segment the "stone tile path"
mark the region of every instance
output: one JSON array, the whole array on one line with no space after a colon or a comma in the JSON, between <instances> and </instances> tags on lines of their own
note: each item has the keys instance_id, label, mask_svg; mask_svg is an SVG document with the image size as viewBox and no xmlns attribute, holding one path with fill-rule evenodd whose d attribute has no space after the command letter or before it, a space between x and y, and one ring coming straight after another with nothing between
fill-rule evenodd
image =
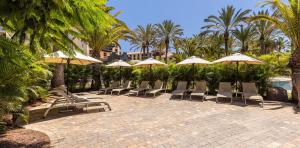
<instances>
[{"instance_id":1,"label":"stone tile path","mask_svg":"<svg viewBox=\"0 0 300 148\"><path fill-rule=\"evenodd\" d=\"M26 125L27 128L41 131L49 135L52 147L70 147L74 148L79 147L144 147L209 147L280 147L293 148L300 147L300 114L297 114L292 105L278 102L268 102L263 110L258 105L242 106L238 104L232 105L227 103L217 104L211 100L203 102L198 101L178 100L169 100L171 94L164 94L154 99L150 98L119 96L101 96L112 106L112 112L107 112L85 113L38 122Z\"/></svg>"}]
</instances>

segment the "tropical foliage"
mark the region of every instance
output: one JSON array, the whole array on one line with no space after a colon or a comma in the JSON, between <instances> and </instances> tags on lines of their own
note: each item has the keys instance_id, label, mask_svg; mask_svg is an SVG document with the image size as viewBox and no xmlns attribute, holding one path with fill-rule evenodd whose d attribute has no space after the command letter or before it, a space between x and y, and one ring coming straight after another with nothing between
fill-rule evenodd
<instances>
[{"instance_id":1,"label":"tropical foliage","mask_svg":"<svg viewBox=\"0 0 300 148\"><path fill-rule=\"evenodd\" d=\"M250 10L245 10L243 11L242 9L236 10L237 9L232 6L231 7L230 5L225 8L221 9L221 11L219 11L219 15L217 16L214 15L208 16L208 18L204 20L205 22L209 23L209 24L201 28L206 29L210 29L205 32L216 32L220 33L224 36L225 52L227 55L229 52L229 48L230 48L229 44L230 36L233 30L235 30L235 27L241 24L247 17L247 15L252 11Z\"/></svg>"},{"instance_id":2,"label":"tropical foliage","mask_svg":"<svg viewBox=\"0 0 300 148\"><path fill-rule=\"evenodd\" d=\"M290 40L292 45L292 54L290 62L290 65L292 69L292 73L298 73L300 70L300 18L300 8L299 10L300 4L300 0L289 0L289 3L287 4L279 0L268 0L263 3L263 5L267 5L271 6L274 10L276 14L271 16L267 14L260 14L252 18L252 20L260 20L267 21L271 23L276 27L282 31ZM293 84L294 89L294 93L297 90L295 84ZM298 94L300 94L299 91ZM299 103L300 105L300 100Z\"/></svg>"},{"instance_id":3,"label":"tropical foliage","mask_svg":"<svg viewBox=\"0 0 300 148\"><path fill-rule=\"evenodd\" d=\"M44 54L57 50L62 50L71 53L80 49L73 41L75 39L83 39L85 33L94 30L95 27L101 27L101 29L111 28L112 24L116 22L111 15L107 13L106 0L89 0L83 1L79 0L61 1L55 1L51 0L47 1L40 0L32 1L14 0L16 1L6 0L0 1L0 25L9 35L0 37L0 65L1 69L0 88L0 123L5 114L13 114L13 121L17 120L19 116L23 118L26 112L24 106L29 100L44 98L47 94L51 74L48 69L41 61ZM59 75L54 75L54 77L62 77Z\"/></svg>"}]
</instances>

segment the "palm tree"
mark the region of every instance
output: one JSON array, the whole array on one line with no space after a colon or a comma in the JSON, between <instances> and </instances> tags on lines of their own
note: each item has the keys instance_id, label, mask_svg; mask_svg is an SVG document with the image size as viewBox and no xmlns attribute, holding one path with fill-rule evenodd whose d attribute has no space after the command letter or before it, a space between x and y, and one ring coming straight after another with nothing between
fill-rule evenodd
<instances>
[{"instance_id":1,"label":"palm tree","mask_svg":"<svg viewBox=\"0 0 300 148\"><path fill-rule=\"evenodd\" d=\"M142 26L138 25L134 32L132 37L131 38L131 44L134 46L131 48L139 49L143 52L142 57L143 59L149 56L150 48L154 48L157 41L157 31L154 25L150 24L147 24L145 28ZM145 57L146 50L147 52L146 56Z\"/></svg>"},{"instance_id":2,"label":"palm tree","mask_svg":"<svg viewBox=\"0 0 300 148\"><path fill-rule=\"evenodd\" d=\"M288 45L288 41L283 37L277 37L279 38L275 39L275 43L277 51L280 52Z\"/></svg>"},{"instance_id":3,"label":"palm tree","mask_svg":"<svg viewBox=\"0 0 300 148\"><path fill-rule=\"evenodd\" d=\"M244 25L240 25L240 26L236 28L236 29L232 31L233 36L236 38L241 45L241 52L243 53L248 51L249 43L253 37L255 33L254 29L252 25L248 25L245 27Z\"/></svg>"},{"instance_id":4,"label":"palm tree","mask_svg":"<svg viewBox=\"0 0 300 148\"><path fill-rule=\"evenodd\" d=\"M183 30L180 25L176 25L170 20L166 20L159 24L156 25L158 29L158 36L160 40L160 41L164 43L166 48L165 51L165 62L167 62L168 58L168 53L170 46L170 44L174 43L174 41L180 38L183 34Z\"/></svg>"},{"instance_id":5,"label":"palm tree","mask_svg":"<svg viewBox=\"0 0 300 148\"><path fill-rule=\"evenodd\" d=\"M266 20L261 20L263 19L254 21L254 25L256 29L256 33L259 35L257 37L259 41L259 43L261 50L260 49L261 54L267 54L267 49L266 44L269 39L269 42L274 35L275 37L275 33L276 35L278 31L276 26L271 22ZM264 15L268 16L270 15L268 10L264 10L266 11L259 11L257 15L260 16L260 15ZM272 16L275 17L276 17L276 13L273 13ZM254 12L254 16L256 15Z\"/></svg>"},{"instance_id":6,"label":"palm tree","mask_svg":"<svg viewBox=\"0 0 300 148\"><path fill-rule=\"evenodd\" d=\"M194 56L198 55L196 56L199 56L199 45L196 38L192 37L193 38L189 38L183 39L181 47L181 51L182 50L184 55L188 57Z\"/></svg>"},{"instance_id":7,"label":"palm tree","mask_svg":"<svg viewBox=\"0 0 300 148\"><path fill-rule=\"evenodd\" d=\"M251 20L265 20L270 22L280 29L290 40L293 46L292 54L290 62L291 70L292 68L293 79L295 80L299 79L299 75L293 75L300 72L300 18L300 8L299 10L300 4L300 0L289 0L287 4L279 0L268 0L264 2L264 5L270 5L275 11L278 15L276 16L271 16L264 14L260 14L251 18ZM294 95L293 98L297 98L299 100L300 90L299 86L296 85L296 83L293 83L293 90L294 92L298 92L298 96ZM298 100L298 105L300 108L300 101L299 101Z\"/></svg>"},{"instance_id":8,"label":"palm tree","mask_svg":"<svg viewBox=\"0 0 300 148\"><path fill-rule=\"evenodd\" d=\"M224 38L225 49L225 53L228 54L229 50L229 40L231 32L235 29L236 26L240 25L240 23L246 19L248 14L252 11L250 10L241 11L243 10L241 9L240 8L237 12L236 10L233 6L229 5L225 8L222 8L221 12L220 10L218 16L212 15L208 17L208 18L204 20L205 22L209 23L209 24L201 28L204 29L208 29L207 32L219 32L223 34Z\"/></svg>"},{"instance_id":9,"label":"palm tree","mask_svg":"<svg viewBox=\"0 0 300 148\"><path fill-rule=\"evenodd\" d=\"M99 52L112 45L116 46L120 46L118 42L120 40L126 40L130 38L130 33L131 33L129 29L126 25L122 23L119 23L114 25L110 28L105 29L107 30L100 30L99 28L94 30L93 31L86 34L86 39L83 41L86 41L91 49L93 49L93 51L92 56L95 58L100 58Z\"/></svg>"}]
</instances>

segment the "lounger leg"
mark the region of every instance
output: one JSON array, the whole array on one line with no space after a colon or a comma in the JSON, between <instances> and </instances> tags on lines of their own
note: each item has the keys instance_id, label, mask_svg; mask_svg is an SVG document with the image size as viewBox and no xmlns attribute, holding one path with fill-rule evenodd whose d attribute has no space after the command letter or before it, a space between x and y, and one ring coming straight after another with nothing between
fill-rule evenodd
<instances>
[{"instance_id":1,"label":"lounger leg","mask_svg":"<svg viewBox=\"0 0 300 148\"><path fill-rule=\"evenodd\" d=\"M138 91L136 96L138 96L139 92Z\"/></svg>"},{"instance_id":2,"label":"lounger leg","mask_svg":"<svg viewBox=\"0 0 300 148\"><path fill-rule=\"evenodd\" d=\"M218 103L218 97L216 97L216 103Z\"/></svg>"},{"instance_id":3,"label":"lounger leg","mask_svg":"<svg viewBox=\"0 0 300 148\"><path fill-rule=\"evenodd\" d=\"M44 114L43 117L45 119L48 113L52 108L51 107L47 109Z\"/></svg>"},{"instance_id":4,"label":"lounger leg","mask_svg":"<svg viewBox=\"0 0 300 148\"><path fill-rule=\"evenodd\" d=\"M244 98L245 104L246 106L246 98Z\"/></svg>"},{"instance_id":5,"label":"lounger leg","mask_svg":"<svg viewBox=\"0 0 300 148\"><path fill-rule=\"evenodd\" d=\"M205 98L205 94L202 98L202 102L204 102Z\"/></svg>"},{"instance_id":6,"label":"lounger leg","mask_svg":"<svg viewBox=\"0 0 300 148\"><path fill-rule=\"evenodd\" d=\"M231 105L233 102L233 97L231 97Z\"/></svg>"},{"instance_id":7,"label":"lounger leg","mask_svg":"<svg viewBox=\"0 0 300 148\"><path fill-rule=\"evenodd\" d=\"M190 100L192 100L192 95L190 95Z\"/></svg>"},{"instance_id":8,"label":"lounger leg","mask_svg":"<svg viewBox=\"0 0 300 148\"><path fill-rule=\"evenodd\" d=\"M264 100L262 100L262 108L264 108Z\"/></svg>"}]
</instances>

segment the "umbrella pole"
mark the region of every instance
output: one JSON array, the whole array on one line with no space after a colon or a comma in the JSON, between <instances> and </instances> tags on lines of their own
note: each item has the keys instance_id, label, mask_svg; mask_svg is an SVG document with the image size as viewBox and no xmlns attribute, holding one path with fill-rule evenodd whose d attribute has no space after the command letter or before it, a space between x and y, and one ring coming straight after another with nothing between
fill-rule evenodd
<instances>
[{"instance_id":1,"label":"umbrella pole","mask_svg":"<svg viewBox=\"0 0 300 148\"><path fill-rule=\"evenodd\" d=\"M150 78L149 76L150 80L150 84L152 80L152 65L150 65Z\"/></svg>"},{"instance_id":2,"label":"umbrella pole","mask_svg":"<svg viewBox=\"0 0 300 148\"><path fill-rule=\"evenodd\" d=\"M194 87L195 79L195 64L192 64L193 74L193 85Z\"/></svg>"},{"instance_id":3,"label":"umbrella pole","mask_svg":"<svg viewBox=\"0 0 300 148\"><path fill-rule=\"evenodd\" d=\"M239 62L236 62L236 68L237 72L236 79L236 98L237 96L238 88L238 84L239 70Z\"/></svg>"},{"instance_id":4,"label":"umbrella pole","mask_svg":"<svg viewBox=\"0 0 300 148\"><path fill-rule=\"evenodd\" d=\"M66 80L67 85L66 83L67 87L67 94L69 94L69 77L68 79L69 75L69 70L70 60L68 57L67 62L67 68L66 66L67 72L67 77L66 75L67 81Z\"/></svg>"},{"instance_id":5,"label":"umbrella pole","mask_svg":"<svg viewBox=\"0 0 300 148\"><path fill-rule=\"evenodd\" d=\"M119 69L120 79L120 84L122 84L122 76L121 73L122 69L121 65Z\"/></svg>"}]
</instances>

